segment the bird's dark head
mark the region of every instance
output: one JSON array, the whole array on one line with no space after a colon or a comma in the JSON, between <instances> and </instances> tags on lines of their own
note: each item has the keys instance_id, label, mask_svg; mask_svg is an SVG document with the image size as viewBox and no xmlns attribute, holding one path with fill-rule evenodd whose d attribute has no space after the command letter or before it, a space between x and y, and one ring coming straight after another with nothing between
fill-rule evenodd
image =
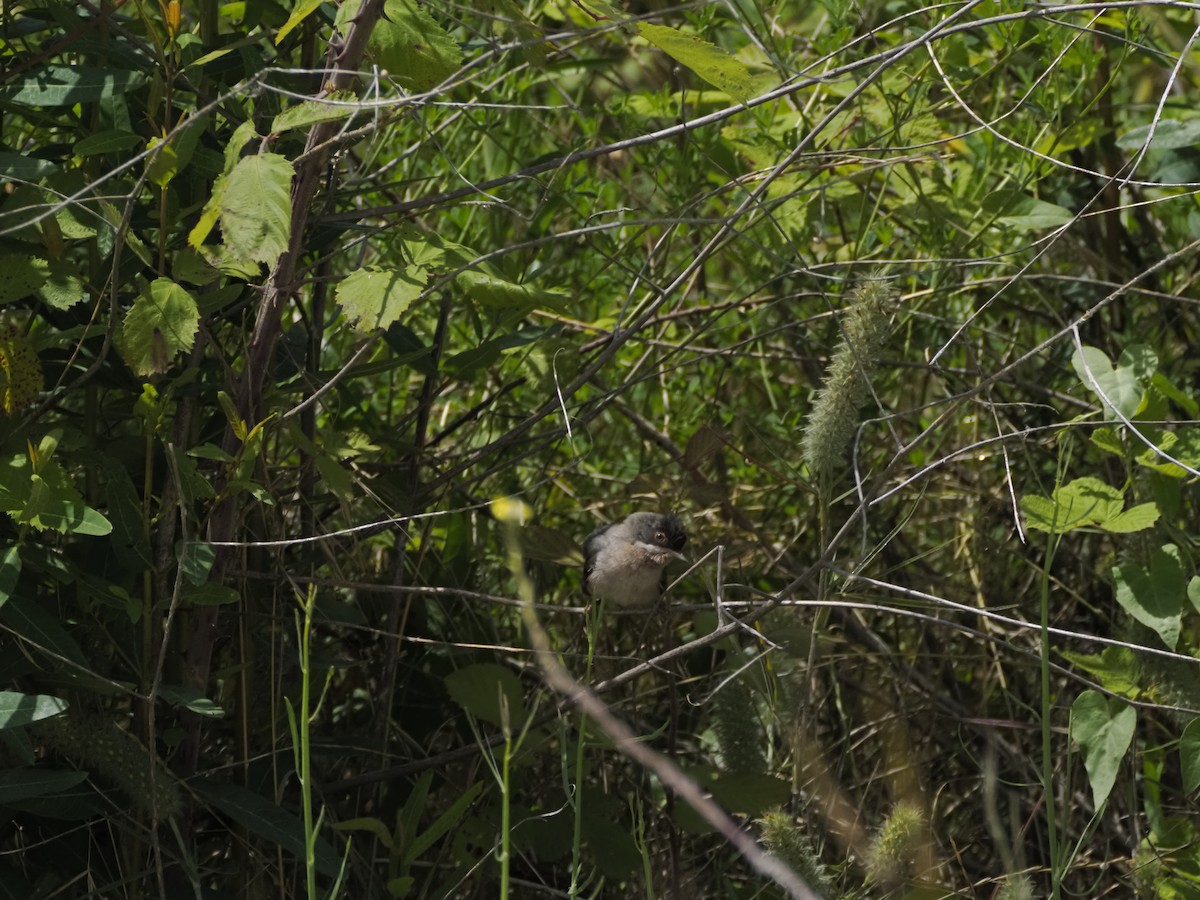
<instances>
[{"instance_id":1,"label":"bird's dark head","mask_svg":"<svg viewBox=\"0 0 1200 900\"><path fill-rule=\"evenodd\" d=\"M681 521L677 516L645 512L638 512L628 517L623 524L631 541L644 545L649 549L671 551L670 555L678 556L687 542L687 534Z\"/></svg>"}]
</instances>

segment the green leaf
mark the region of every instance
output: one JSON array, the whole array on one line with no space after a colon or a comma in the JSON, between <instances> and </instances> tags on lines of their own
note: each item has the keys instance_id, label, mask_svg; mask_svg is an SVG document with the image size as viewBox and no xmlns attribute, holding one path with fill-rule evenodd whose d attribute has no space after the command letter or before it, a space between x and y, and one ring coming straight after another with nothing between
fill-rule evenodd
<instances>
[{"instance_id":1,"label":"green leaf","mask_svg":"<svg viewBox=\"0 0 1200 900\"><path fill-rule=\"evenodd\" d=\"M220 200L220 222L225 244L237 257L273 265L287 248L291 225L291 205L290 194L293 169L291 162L279 154L258 154L239 159L226 178Z\"/></svg>"},{"instance_id":2,"label":"green leaf","mask_svg":"<svg viewBox=\"0 0 1200 900\"><path fill-rule=\"evenodd\" d=\"M355 329L362 333L369 333L376 329L386 329L402 315L423 290L427 280L427 273L422 269L410 266L400 270L378 266L367 266L352 273L340 282L336 291L336 299Z\"/></svg>"},{"instance_id":3,"label":"green leaf","mask_svg":"<svg viewBox=\"0 0 1200 900\"><path fill-rule=\"evenodd\" d=\"M1159 518L1161 513L1156 503L1144 503L1132 507L1117 514L1099 524L1102 529L1111 533L1132 533L1152 528Z\"/></svg>"},{"instance_id":4,"label":"green leaf","mask_svg":"<svg viewBox=\"0 0 1200 900\"><path fill-rule=\"evenodd\" d=\"M81 784L88 776L87 771L67 770L56 770L40 768L17 768L0 772L0 804L8 805L14 802L64 791Z\"/></svg>"},{"instance_id":5,"label":"green leaf","mask_svg":"<svg viewBox=\"0 0 1200 900\"><path fill-rule=\"evenodd\" d=\"M64 260L53 260L46 264L35 261L35 265L44 270L46 280L38 289L37 293L46 304L54 309L67 310L87 297L87 290L83 282L76 277L77 267Z\"/></svg>"},{"instance_id":6,"label":"green leaf","mask_svg":"<svg viewBox=\"0 0 1200 900\"><path fill-rule=\"evenodd\" d=\"M27 454L18 454L7 459L7 464L0 465L0 511L7 513L18 523L27 524L39 530L51 529L59 532L102 536L110 533L113 528L105 517L85 504L71 480L56 461L47 457L41 460L35 473Z\"/></svg>"},{"instance_id":7,"label":"green leaf","mask_svg":"<svg viewBox=\"0 0 1200 900\"><path fill-rule=\"evenodd\" d=\"M1125 418L1133 418L1141 404L1146 386L1150 381L1157 366L1157 358L1143 346L1136 345L1124 350L1115 368L1104 352L1093 347L1084 346L1072 356L1072 365L1085 388L1100 399L1104 407L1106 418L1115 418L1114 407Z\"/></svg>"},{"instance_id":8,"label":"green leaf","mask_svg":"<svg viewBox=\"0 0 1200 900\"><path fill-rule=\"evenodd\" d=\"M0 609L0 621L16 634L34 646L51 654L63 657L81 666L86 666L86 660L80 648L73 638L64 630L56 616L52 615L34 600L18 596L10 596L9 600Z\"/></svg>"},{"instance_id":9,"label":"green leaf","mask_svg":"<svg viewBox=\"0 0 1200 900\"><path fill-rule=\"evenodd\" d=\"M0 730L14 727L25 726L41 719L56 715L66 710L68 706L67 702L56 697L47 695L25 694L8 691L0 691Z\"/></svg>"},{"instance_id":10,"label":"green leaf","mask_svg":"<svg viewBox=\"0 0 1200 900\"><path fill-rule=\"evenodd\" d=\"M565 290L545 290L525 284L516 284L498 276L477 271L468 271L459 274L455 280L458 285L474 300L486 306L512 308L531 308L542 307L556 309L564 309L570 301L570 296Z\"/></svg>"},{"instance_id":11,"label":"green leaf","mask_svg":"<svg viewBox=\"0 0 1200 900\"><path fill-rule=\"evenodd\" d=\"M1078 697L1072 706L1070 729L1071 737L1078 742L1084 752L1084 763L1092 787L1094 807L1097 812L1103 807L1114 785L1119 766L1132 741L1136 723L1136 714L1133 707L1121 701L1109 702L1105 696L1095 691L1086 691Z\"/></svg>"},{"instance_id":12,"label":"green leaf","mask_svg":"<svg viewBox=\"0 0 1200 900\"><path fill-rule=\"evenodd\" d=\"M1149 138L1150 148L1156 150L1171 150L1195 147L1200 141L1200 118L1183 121L1172 119L1163 119L1152 125L1148 124L1128 131L1117 138L1116 143L1120 149L1139 151Z\"/></svg>"},{"instance_id":13,"label":"green leaf","mask_svg":"<svg viewBox=\"0 0 1200 900\"><path fill-rule=\"evenodd\" d=\"M982 208L986 213L997 216L999 222L1009 225L1020 231L1027 231L1058 227L1073 221L1074 214L1063 207L1037 199L1021 191L1013 189L1002 189L991 193L982 201Z\"/></svg>"},{"instance_id":14,"label":"green leaf","mask_svg":"<svg viewBox=\"0 0 1200 900\"><path fill-rule=\"evenodd\" d=\"M1184 729L1180 739L1180 758L1184 793L1189 794L1196 790L1200 785L1200 718L1193 718Z\"/></svg>"},{"instance_id":15,"label":"green leaf","mask_svg":"<svg viewBox=\"0 0 1200 900\"><path fill-rule=\"evenodd\" d=\"M440 839L460 824L467 809L480 794L484 786L482 782L476 781L469 787L424 830L414 836L410 835L407 844L404 849L403 864L406 868L420 858Z\"/></svg>"},{"instance_id":16,"label":"green leaf","mask_svg":"<svg viewBox=\"0 0 1200 900\"><path fill-rule=\"evenodd\" d=\"M72 106L130 93L145 85L145 76L142 72L78 65L43 64L32 68L30 72L18 78L0 94L0 98L13 103L41 107Z\"/></svg>"},{"instance_id":17,"label":"green leaf","mask_svg":"<svg viewBox=\"0 0 1200 900\"><path fill-rule=\"evenodd\" d=\"M322 122L343 119L357 111L357 106L353 104L357 99L356 95L349 91L334 92L319 100L308 100L287 109L276 116L270 129L273 134L278 134L288 130L305 127Z\"/></svg>"},{"instance_id":18,"label":"green leaf","mask_svg":"<svg viewBox=\"0 0 1200 900\"><path fill-rule=\"evenodd\" d=\"M332 827L337 832L358 831L364 831L374 835L384 847L390 850L394 850L394 845L391 831L380 819L372 817L360 817L333 823Z\"/></svg>"},{"instance_id":19,"label":"green leaf","mask_svg":"<svg viewBox=\"0 0 1200 900\"><path fill-rule=\"evenodd\" d=\"M424 8L408 0L386 0L383 17L375 24L368 41L368 46L377 63L388 71L389 75L408 90L420 92L431 90L455 73L462 66L463 56L458 44ZM338 11L337 22L343 30L356 9L354 3L343 3Z\"/></svg>"},{"instance_id":20,"label":"green leaf","mask_svg":"<svg viewBox=\"0 0 1200 900\"><path fill-rule=\"evenodd\" d=\"M41 159L36 156L4 152L0 152L0 179L32 183L37 181L46 176L59 171L59 166L48 160Z\"/></svg>"},{"instance_id":21,"label":"green leaf","mask_svg":"<svg viewBox=\"0 0 1200 900\"><path fill-rule=\"evenodd\" d=\"M1135 564L1126 564L1115 567L1112 571L1116 599L1131 616L1157 633L1169 650L1176 650L1181 630L1181 618L1187 596L1184 573L1178 548L1172 544L1167 544L1154 552L1149 571Z\"/></svg>"},{"instance_id":22,"label":"green leaf","mask_svg":"<svg viewBox=\"0 0 1200 900\"><path fill-rule=\"evenodd\" d=\"M14 591L21 572L21 560L18 545L12 545L5 549L0 556L0 606L1 608Z\"/></svg>"},{"instance_id":23,"label":"green leaf","mask_svg":"<svg viewBox=\"0 0 1200 900\"><path fill-rule=\"evenodd\" d=\"M161 278L154 280L142 293L126 315L118 341L123 356L132 370L141 377L165 372L177 354L191 349L199 324L199 314L195 299L182 287L169 279Z\"/></svg>"},{"instance_id":24,"label":"green leaf","mask_svg":"<svg viewBox=\"0 0 1200 900\"><path fill-rule=\"evenodd\" d=\"M1106 690L1132 700L1137 698L1141 693L1139 682L1140 667L1133 651L1127 648L1110 646L1105 648L1099 655L1077 653L1065 650L1060 651L1061 655L1076 666L1094 676Z\"/></svg>"},{"instance_id":25,"label":"green leaf","mask_svg":"<svg viewBox=\"0 0 1200 900\"><path fill-rule=\"evenodd\" d=\"M121 129L109 129L88 135L77 142L72 149L75 155L83 157L108 153L123 153L142 143L142 137L135 133Z\"/></svg>"},{"instance_id":26,"label":"green leaf","mask_svg":"<svg viewBox=\"0 0 1200 900\"><path fill-rule=\"evenodd\" d=\"M279 46L288 34L297 27L310 15L319 8L324 0L297 0L288 19L276 34L275 45Z\"/></svg>"},{"instance_id":27,"label":"green leaf","mask_svg":"<svg viewBox=\"0 0 1200 900\"><path fill-rule=\"evenodd\" d=\"M181 598L186 602L199 606L215 606L236 603L240 598L239 592L233 587L206 581L204 584L195 586L185 586L181 593Z\"/></svg>"},{"instance_id":28,"label":"green leaf","mask_svg":"<svg viewBox=\"0 0 1200 900\"><path fill-rule=\"evenodd\" d=\"M1060 534L1079 528L1102 524L1122 514L1123 494L1096 478L1084 477L1056 488L1051 499L1040 495L1027 495L1021 498L1020 505L1026 517L1026 524L1031 529Z\"/></svg>"},{"instance_id":29,"label":"green leaf","mask_svg":"<svg viewBox=\"0 0 1200 900\"><path fill-rule=\"evenodd\" d=\"M642 22L637 25L639 35L683 65L690 69L710 84L726 93L737 102L746 103L760 93L763 87L744 65L726 51L693 35L687 34L674 28Z\"/></svg>"},{"instance_id":30,"label":"green leaf","mask_svg":"<svg viewBox=\"0 0 1200 900\"><path fill-rule=\"evenodd\" d=\"M211 718L219 718L224 716L224 709L207 697L199 690L195 688L181 685L161 684L159 691L159 696L174 706L183 707L197 714Z\"/></svg>"},{"instance_id":31,"label":"green leaf","mask_svg":"<svg viewBox=\"0 0 1200 900\"><path fill-rule=\"evenodd\" d=\"M199 797L259 837L276 844L303 860L306 854L303 823L295 816L265 797L234 784L197 781L190 784ZM320 836L316 836L313 848L318 872L329 877L336 876L340 868L340 860L333 847Z\"/></svg>"},{"instance_id":32,"label":"green leaf","mask_svg":"<svg viewBox=\"0 0 1200 900\"><path fill-rule=\"evenodd\" d=\"M524 705L524 693L518 678L510 669L496 664L482 663L468 666L446 676L445 683L452 699L473 716L496 726L507 726L515 730L520 728L528 714Z\"/></svg>"},{"instance_id":33,"label":"green leaf","mask_svg":"<svg viewBox=\"0 0 1200 900\"><path fill-rule=\"evenodd\" d=\"M28 255L7 253L0 255L0 303L16 300L37 292L45 282L47 275L45 267L39 265L36 259Z\"/></svg>"}]
</instances>

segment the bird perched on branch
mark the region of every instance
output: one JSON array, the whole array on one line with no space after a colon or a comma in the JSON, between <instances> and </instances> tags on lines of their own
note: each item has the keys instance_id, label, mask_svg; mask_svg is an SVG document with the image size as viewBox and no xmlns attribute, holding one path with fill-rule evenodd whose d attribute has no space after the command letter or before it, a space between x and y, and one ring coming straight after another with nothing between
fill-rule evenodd
<instances>
[{"instance_id":1,"label":"bird perched on branch","mask_svg":"<svg viewBox=\"0 0 1200 900\"><path fill-rule=\"evenodd\" d=\"M659 600L666 585L665 568L674 559L684 560L680 552L687 542L687 534L678 516L638 511L618 523L601 527L587 537L583 546L585 560L583 584L586 593L621 607L649 607Z\"/></svg>"}]
</instances>

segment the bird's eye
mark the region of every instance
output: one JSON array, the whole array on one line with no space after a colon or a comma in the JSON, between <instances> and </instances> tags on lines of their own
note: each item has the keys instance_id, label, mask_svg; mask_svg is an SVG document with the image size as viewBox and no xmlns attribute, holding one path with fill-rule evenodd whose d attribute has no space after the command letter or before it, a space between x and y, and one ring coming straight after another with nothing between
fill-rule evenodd
<instances>
[{"instance_id":1,"label":"bird's eye","mask_svg":"<svg viewBox=\"0 0 1200 900\"><path fill-rule=\"evenodd\" d=\"M667 536L665 532L660 530L656 532L655 537L656 542L664 545L667 541Z\"/></svg>"}]
</instances>

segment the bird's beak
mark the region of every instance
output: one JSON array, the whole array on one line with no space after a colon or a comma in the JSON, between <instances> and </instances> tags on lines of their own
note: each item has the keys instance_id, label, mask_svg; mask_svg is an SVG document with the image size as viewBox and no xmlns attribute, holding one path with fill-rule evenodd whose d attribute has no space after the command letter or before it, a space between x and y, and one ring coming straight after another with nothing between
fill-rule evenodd
<instances>
[{"instance_id":1,"label":"bird's beak","mask_svg":"<svg viewBox=\"0 0 1200 900\"><path fill-rule=\"evenodd\" d=\"M649 555L671 557L682 561L687 562L687 558L682 554L672 549L653 544L646 542L640 541L636 543L640 549Z\"/></svg>"}]
</instances>

